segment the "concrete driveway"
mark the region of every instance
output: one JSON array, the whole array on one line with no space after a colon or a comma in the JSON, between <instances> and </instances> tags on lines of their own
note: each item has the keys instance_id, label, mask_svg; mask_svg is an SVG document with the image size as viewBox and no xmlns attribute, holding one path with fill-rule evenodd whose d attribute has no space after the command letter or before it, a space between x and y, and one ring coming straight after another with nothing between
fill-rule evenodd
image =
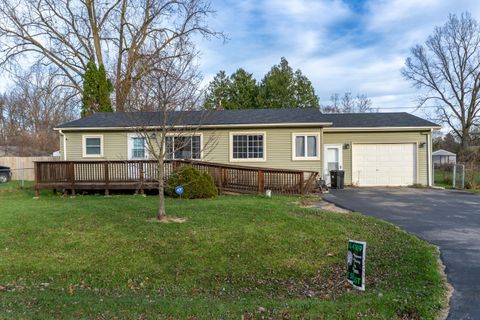
<instances>
[{"instance_id":1,"label":"concrete driveway","mask_svg":"<svg viewBox=\"0 0 480 320\"><path fill-rule=\"evenodd\" d=\"M342 190L333 190L323 198L342 207L368 215L386 220L440 247L441 257L445 265L448 279L455 289L451 301L449 319L480 319L480 195L454 191L406 188L353 188Z\"/></svg>"}]
</instances>

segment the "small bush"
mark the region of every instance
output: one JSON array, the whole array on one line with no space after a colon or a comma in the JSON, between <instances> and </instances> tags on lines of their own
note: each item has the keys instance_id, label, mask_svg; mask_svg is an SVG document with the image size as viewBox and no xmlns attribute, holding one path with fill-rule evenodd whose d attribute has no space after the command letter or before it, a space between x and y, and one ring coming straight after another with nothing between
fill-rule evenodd
<instances>
[{"instance_id":1,"label":"small bush","mask_svg":"<svg viewBox=\"0 0 480 320\"><path fill-rule=\"evenodd\" d=\"M194 199L215 197L218 193L217 189L212 178L208 173L199 171L191 166L182 166L174 171L167 181L166 194L172 197L180 197L175 192L175 186L183 186L184 192L182 198Z\"/></svg>"}]
</instances>

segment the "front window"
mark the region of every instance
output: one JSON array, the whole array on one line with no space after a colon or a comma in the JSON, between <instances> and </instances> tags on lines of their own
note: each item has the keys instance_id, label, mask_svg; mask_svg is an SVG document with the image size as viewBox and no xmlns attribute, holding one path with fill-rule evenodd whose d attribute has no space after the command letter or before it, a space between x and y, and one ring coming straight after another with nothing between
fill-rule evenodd
<instances>
[{"instance_id":1,"label":"front window","mask_svg":"<svg viewBox=\"0 0 480 320\"><path fill-rule=\"evenodd\" d=\"M145 138L141 137L135 137L133 138L132 139L132 147L131 152L133 160L134 159L145 159L146 157L145 144Z\"/></svg>"},{"instance_id":2,"label":"front window","mask_svg":"<svg viewBox=\"0 0 480 320\"><path fill-rule=\"evenodd\" d=\"M166 136L166 159L173 159L177 160L188 159L194 159L199 160L201 157L201 140L199 135L189 137L181 136Z\"/></svg>"},{"instance_id":3,"label":"front window","mask_svg":"<svg viewBox=\"0 0 480 320\"><path fill-rule=\"evenodd\" d=\"M318 134L294 134L294 140L293 138L294 146L294 159L318 159Z\"/></svg>"},{"instance_id":4,"label":"front window","mask_svg":"<svg viewBox=\"0 0 480 320\"><path fill-rule=\"evenodd\" d=\"M234 134L232 137L232 158L235 160L244 160L253 159L264 160L264 134L246 134L242 135L238 134Z\"/></svg>"},{"instance_id":5,"label":"front window","mask_svg":"<svg viewBox=\"0 0 480 320\"><path fill-rule=\"evenodd\" d=\"M102 155L102 137L100 136L91 136L89 137L85 136L84 139L84 149L83 156L86 157L101 157Z\"/></svg>"}]
</instances>

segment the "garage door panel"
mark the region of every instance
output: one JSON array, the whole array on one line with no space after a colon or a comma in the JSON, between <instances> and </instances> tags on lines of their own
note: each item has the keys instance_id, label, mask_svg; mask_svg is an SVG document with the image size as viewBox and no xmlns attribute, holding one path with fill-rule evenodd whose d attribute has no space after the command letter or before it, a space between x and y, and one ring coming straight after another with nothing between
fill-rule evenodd
<instances>
[{"instance_id":1,"label":"garage door panel","mask_svg":"<svg viewBox=\"0 0 480 320\"><path fill-rule=\"evenodd\" d=\"M352 147L352 160L353 164L352 171L353 183L360 186L400 186L411 185L416 182L416 144L412 143L406 143L404 144L354 144Z\"/></svg>"}]
</instances>

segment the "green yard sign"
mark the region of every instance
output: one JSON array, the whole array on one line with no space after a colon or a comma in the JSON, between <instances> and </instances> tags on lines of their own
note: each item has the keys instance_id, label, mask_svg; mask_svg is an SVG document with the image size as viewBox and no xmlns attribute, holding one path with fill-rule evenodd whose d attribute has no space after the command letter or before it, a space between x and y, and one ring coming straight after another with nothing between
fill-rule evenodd
<instances>
[{"instance_id":1,"label":"green yard sign","mask_svg":"<svg viewBox=\"0 0 480 320\"><path fill-rule=\"evenodd\" d=\"M366 242L351 240L350 239L348 243L347 264L347 281L353 285L356 289L364 291L365 289L365 262L366 246Z\"/></svg>"}]
</instances>

